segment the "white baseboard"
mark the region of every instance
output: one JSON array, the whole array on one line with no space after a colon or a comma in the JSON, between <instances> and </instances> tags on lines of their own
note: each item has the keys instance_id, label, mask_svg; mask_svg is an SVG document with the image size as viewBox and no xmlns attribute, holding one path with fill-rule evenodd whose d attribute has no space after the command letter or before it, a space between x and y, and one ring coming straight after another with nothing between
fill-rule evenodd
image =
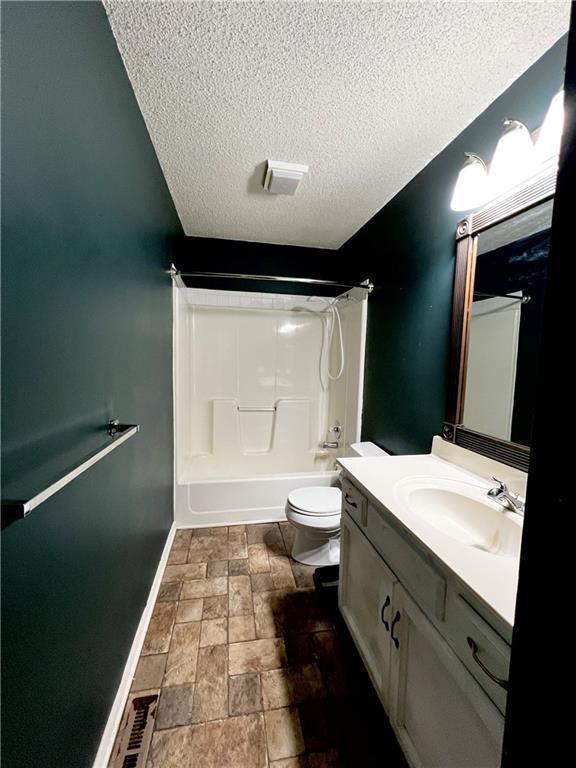
<instances>
[{"instance_id":1,"label":"white baseboard","mask_svg":"<svg viewBox=\"0 0 576 768\"><path fill-rule=\"evenodd\" d=\"M109 715L92 768L107 768L115 741L116 735L130 690L145 637L160 586L163 573L170 551L177 527L172 523L150 591L147 602L142 614L123 673L120 684Z\"/></svg>"}]
</instances>

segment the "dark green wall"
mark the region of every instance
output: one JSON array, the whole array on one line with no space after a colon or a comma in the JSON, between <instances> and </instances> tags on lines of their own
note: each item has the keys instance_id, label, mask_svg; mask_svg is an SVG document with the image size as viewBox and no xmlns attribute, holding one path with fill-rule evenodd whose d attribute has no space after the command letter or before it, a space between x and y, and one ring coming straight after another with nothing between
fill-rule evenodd
<instances>
[{"instance_id":1,"label":"dark green wall","mask_svg":"<svg viewBox=\"0 0 576 768\"><path fill-rule=\"evenodd\" d=\"M175 250L175 264L182 272L191 271L220 272L311 278L356 283L366 278L361 265L348 264L339 259L335 250L209 238L189 237L179 241ZM275 293L310 294L311 290L318 295L337 295L346 289L342 287L326 287L307 284L213 279L197 278L185 279L190 286L229 290L261 291Z\"/></svg>"},{"instance_id":2,"label":"dark green wall","mask_svg":"<svg viewBox=\"0 0 576 768\"><path fill-rule=\"evenodd\" d=\"M456 222L465 215L452 212L449 205L455 181L466 151L475 151L487 160L491 158L505 118L511 117L524 121L532 131L541 123L551 98L562 84L567 38L563 38L524 74L339 250L339 257L363 264L365 274L382 287L369 298L368 331L364 396L363 440L372 440L393 453L416 453L429 451L432 437L440 431L445 409L449 329L455 248L454 239Z\"/></svg>"},{"instance_id":3,"label":"dark green wall","mask_svg":"<svg viewBox=\"0 0 576 768\"><path fill-rule=\"evenodd\" d=\"M111 416L142 425L142 432L21 521L14 522L2 532L3 765L12 768L76 768L91 766L172 519L172 400L171 289L164 271L170 262L171 239L182 232L101 4L93 2L2 2L3 239L2 250L3 480L9 483L49 456L63 467L95 439L95 431Z\"/></svg>"}]
</instances>

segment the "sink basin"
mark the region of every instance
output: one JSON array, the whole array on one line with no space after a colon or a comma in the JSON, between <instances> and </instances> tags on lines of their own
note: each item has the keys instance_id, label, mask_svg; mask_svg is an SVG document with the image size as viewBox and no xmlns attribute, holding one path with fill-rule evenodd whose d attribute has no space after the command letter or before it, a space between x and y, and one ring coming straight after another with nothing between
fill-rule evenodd
<instances>
[{"instance_id":1,"label":"sink basin","mask_svg":"<svg viewBox=\"0 0 576 768\"><path fill-rule=\"evenodd\" d=\"M487 497L487 487L455 480L421 477L404 479L396 485L395 494L399 502L406 506L415 514L442 533L466 546L499 556L519 557L522 532L522 519L517 515L506 511L498 504Z\"/></svg>"}]
</instances>

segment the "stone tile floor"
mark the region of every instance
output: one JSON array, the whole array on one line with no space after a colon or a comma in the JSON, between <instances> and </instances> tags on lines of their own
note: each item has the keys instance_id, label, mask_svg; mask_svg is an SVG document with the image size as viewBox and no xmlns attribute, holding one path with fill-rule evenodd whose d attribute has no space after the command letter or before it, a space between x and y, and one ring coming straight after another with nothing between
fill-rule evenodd
<instances>
[{"instance_id":1,"label":"stone tile floor","mask_svg":"<svg viewBox=\"0 0 576 768\"><path fill-rule=\"evenodd\" d=\"M404 768L405 763L383 711L337 609L335 594L325 595L314 590L313 569L291 560L292 527L287 523L177 530L132 687L131 697L147 692L161 693L146 768L334 768L338 766L379 766Z\"/></svg>"}]
</instances>

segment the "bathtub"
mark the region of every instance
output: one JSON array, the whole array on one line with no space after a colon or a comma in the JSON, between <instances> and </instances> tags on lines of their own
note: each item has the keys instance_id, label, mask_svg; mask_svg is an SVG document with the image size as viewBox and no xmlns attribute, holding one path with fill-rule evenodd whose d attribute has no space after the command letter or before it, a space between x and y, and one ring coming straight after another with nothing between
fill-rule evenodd
<instances>
[{"instance_id":1,"label":"bathtub","mask_svg":"<svg viewBox=\"0 0 576 768\"><path fill-rule=\"evenodd\" d=\"M322 471L289 474L267 475L247 478L196 480L183 477L175 484L175 524L180 527L191 526L200 527L278 521L285 520L285 504L287 495L290 491L299 487L311 485L330 486L338 483L339 471Z\"/></svg>"}]
</instances>

